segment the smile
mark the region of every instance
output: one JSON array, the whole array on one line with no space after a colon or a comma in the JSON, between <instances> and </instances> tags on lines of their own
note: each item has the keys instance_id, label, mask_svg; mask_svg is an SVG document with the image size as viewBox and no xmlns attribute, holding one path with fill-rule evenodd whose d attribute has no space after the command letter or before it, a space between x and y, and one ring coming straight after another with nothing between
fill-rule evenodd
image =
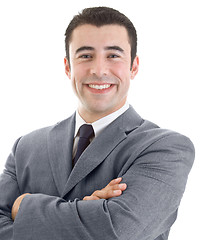
<instances>
[{"instance_id":1,"label":"smile","mask_svg":"<svg viewBox=\"0 0 200 240\"><path fill-rule=\"evenodd\" d=\"M97 85L89 84L89 87L94 89L101 90L109 88L111 85L111 84Z\"/></svg>"}]
</instances>

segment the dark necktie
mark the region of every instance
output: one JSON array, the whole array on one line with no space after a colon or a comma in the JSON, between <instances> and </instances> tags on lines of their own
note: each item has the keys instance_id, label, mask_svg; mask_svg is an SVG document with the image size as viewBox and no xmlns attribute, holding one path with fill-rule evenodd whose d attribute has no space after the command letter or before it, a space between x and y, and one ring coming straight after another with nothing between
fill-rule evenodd
<instances>
[{"instance_id":1,"label":"dark necktie","mask_svg":"<svg viewBox=\"0 0 200 240\"><path fill-rule=\"evenodd\" d=\"M79 138L77 151L74 159L74 165L75 165L78 159L82 153L87 147L90 143L90 137L91 139L94 135L94 131L92 125L89 125L85 124L81 126L79 130Z\"/></svg>"}]
</instances>

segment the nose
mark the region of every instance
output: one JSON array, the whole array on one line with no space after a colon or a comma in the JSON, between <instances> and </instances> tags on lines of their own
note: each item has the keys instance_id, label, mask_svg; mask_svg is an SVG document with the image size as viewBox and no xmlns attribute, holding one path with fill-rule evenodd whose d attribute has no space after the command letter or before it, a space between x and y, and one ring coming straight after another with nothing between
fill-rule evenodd
<instances>
[{"instance_id":1,"label":"nose","mask_svg":"<svg viewBox=\"0 0 200 240\"><path fill-rule=\"evenodd\" d=\"M102 58L104 57L98 56L100 57L96 57L92 62L90 70L90 74L92 75L96 75L98 77L102 77L107 75L108 73L108 64L106 63L106 59Z\"/></svg>"}]
</instances>

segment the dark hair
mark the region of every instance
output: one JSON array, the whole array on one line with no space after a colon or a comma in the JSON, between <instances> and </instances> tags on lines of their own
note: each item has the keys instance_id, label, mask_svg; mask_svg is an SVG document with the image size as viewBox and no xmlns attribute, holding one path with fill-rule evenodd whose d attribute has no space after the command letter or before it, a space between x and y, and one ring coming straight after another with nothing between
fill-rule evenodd
<instances>
[{"instance_id":1,"label":"dark hair","mask_svg":"<svg viewBox=\"0 0 200 240\"><path fill-rule=\"evenodd\" d=\"M131 47L131 66L136 55L137 49L137 35L136 30L132 22L123 14L116 10L112 8L104 7L95 7L93 8L87 8L77 15L74 16L74 17L69 24L66 30L65 35L65 43L66 57L69 62L69 45L71 38L73 30L79 26L86 24L90 24L99 27L104 25L115 24L122 26L124 26L127 30Z\"/></svg>"}]
</instances>

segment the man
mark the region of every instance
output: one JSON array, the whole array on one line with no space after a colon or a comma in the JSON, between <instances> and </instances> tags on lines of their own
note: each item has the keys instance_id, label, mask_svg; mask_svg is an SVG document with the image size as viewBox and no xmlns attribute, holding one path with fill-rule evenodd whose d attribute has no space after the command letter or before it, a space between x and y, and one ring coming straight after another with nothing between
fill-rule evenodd
<instances>
[{"instance_id":1,"label":"man","mask_svg":"<svg viewBox=\"0 0 200 240\"><path fill-rule=\"evenodd\" d=\"M137 44L137 38L134 26L126 16L111 8L100 7L86 9L81 13L73 18L66 31L66 57L64 61L66 74L72 83L73 89L79 100L78 109L73 116L53 126L37 130L17 140L7 161L4 172L0 179L0 239L5 240L12 239L16 240L41 239L83 239L158 240L168 240L169 231L176 218L178 209L186 184L187 178L194 160L194 146L188 138L178 133L162 129L150 122L141 118L127 102L127 98L130 80L134 78L138 72L139 60L136 54Z\"/></svg>"}]
</instances>

